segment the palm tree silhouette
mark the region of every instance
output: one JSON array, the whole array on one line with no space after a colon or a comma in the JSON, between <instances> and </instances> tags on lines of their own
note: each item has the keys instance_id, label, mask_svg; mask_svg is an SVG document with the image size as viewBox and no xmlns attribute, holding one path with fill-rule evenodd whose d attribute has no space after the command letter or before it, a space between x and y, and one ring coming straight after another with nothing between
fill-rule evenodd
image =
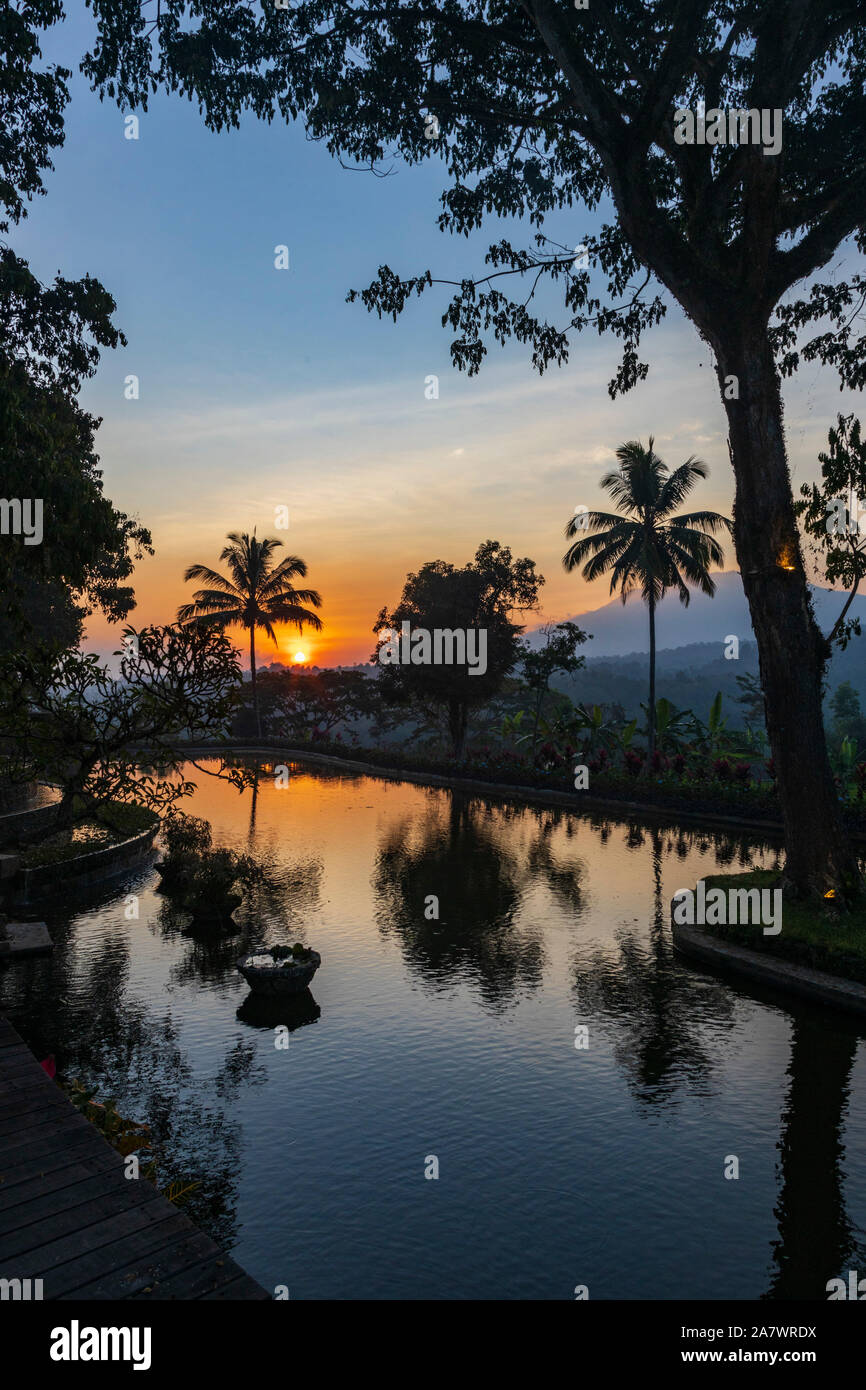
<instances>
[{"instance_id":1,"label":"palm tree silhouette","mask_svg":"<svg viewBox=\"0 0 866 1390\"><path fill-rule=\"evenodd\" d=\"M719 530L733 530L731 521L717 512L701 511L674 516L670 514L681 504L698 480L708 477L707 465L692 456L672 472L654 451L652 435L646 448L638 441L629 441L615 450L620 467L604 475L600 485L610 494L620 515L594 511L572 516L566 528L567 539L587 531L569 548L562 560L568 573L583 564L582 577L590 581L610 572L610 594L620 591L623 603L638 586L649 609L650 669L648 720L649 755L655 750L655 608L668 589L677 589L682 604L689 605L689 582L712 598L716 587L708 571L711 564L722 565L725 554L713 535Z\"/></svg>"},{"instance_id":2,"label":"palm tree silhouette","mask_svg":"<svg viewBox=\"0 0 866 1390\"><path fill-rule=\"evenodd\" d=\"M315 590L293 588L292 580L307 575L307 565L300 557L289 555L274 567L274 552L283 542L273 538L256 540L255 528L252 537L245 533L230 532L219 559L228 563L231 580L205 565L193 564L185 570L184 581L201 580L207 585L193 594L193 602L178 607L179 623L225 627L239 624L249 629L252 696L258 735L262 734L256 681L255 632L259 627L277 644L273 623L288 623L302 632L304 624L317 631L322 629L322 619L302 605L321 606L321 595Z\"/></svg>"}]
</instances>

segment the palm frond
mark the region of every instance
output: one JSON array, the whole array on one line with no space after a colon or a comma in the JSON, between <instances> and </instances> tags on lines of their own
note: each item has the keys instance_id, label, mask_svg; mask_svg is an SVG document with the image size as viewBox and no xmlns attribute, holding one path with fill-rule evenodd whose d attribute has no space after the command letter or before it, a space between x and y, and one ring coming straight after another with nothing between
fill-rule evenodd
<instances>
[{"instance_id":1,"label":"palm frond","mask_svg":"<svg viewBox=\"0 0 866 1390\"><path fill-rule=\"evenodd\" d=\"M612 513L593 511L588 511L579 515L575 514L566 525L565 532L566 537L570 538L580 531L598 531L605 527L611 528L624 524L623 516Z\"/></svg>"},{"instance_id":2,"label":"palm frond","mask_svg":"<svg viewBox=\"0 0 866 1390\"><path fill-rule=\"evenodd\" d=\"M273 621L297 627L300 632L306 626L315 631L321 631L324 625L321 619L314 613L298 604L287 603L284 605L269 607L268 615Z\"/></svg>"},{"instance_id":3,"label":"palm frond","mask_svg":"<svg viewBox=\"0 0 866 1390\"><path fill-rule=\"evenodd\" d=\"M260 589L261 596L265 597L281 583L285 583L297 577L306 577L307 571L306 561L297 556L291 555L284 558L265 578Z\"/></svg>"},{"instance_id":4,"label":"palm frond","mask_svg":"<svg viewBox=\"0 0 866 1390\"><path fill-rule=\"evenodd\" d=\"M666 534L670 542L679 546L703 562L707 569L712 563L720 567L724 562L724 550L710 533L677 526L672 524L666 528Z\"/></svg>"},{"instance_id":5,"label":"palm frond","mask_svg":"<svg viewBox=\"0 0 866 1390\"><path fill-rule=\"evenodd\" d=\"M213 587L221 590L238 598L238 592L233 584L222 575L205 565L193 564L186 569L183 577L185 582L196 580L201 580Z\"/></svg>"},{"instance_id":6,"label":"palm frond","mask_svg":"<svg viewBox=\"0 0 866 1390\"><path fill-rule=\"evenodd\" d=\"M709 468L703 461L691 455L685 462L672 471L663 483L658 497L655 510L659 518L665 517L676 507L680 505L699 480L705 479L709 474Z\"/></svg>"},{"instance_id":7,"label":"palm frond","mask_svg":"<svg viewBox=\"0 0 866 1390\"><path fill-rule=\"evenodd\" d=\"M242 610L235 608L226 610L216 609L209 609L194 602L179 606L177 614L178 621L183 625L194 624L201 627L224 626L242 624L244 620Z\"/></svg>"},{"instance_id":8,"label":"palm frond","mask_svg":"<svg viewBox=\"0 0 866 1390\"><path fill-rule=\"evenodd\" d=\"M591 558L593 564L609 552L607 560L597 572L603 574L611 559L616 558L623 548L631 542L632 535L637 528L635 523L617 517L614 524L607 531L600 531L583 536L572 545L563 557L563 565L568 573ZM588 578L586 567L583 572L583 577Z\"/></svg>"},{"instance_id":9,"label":"palm frond","mask_svg":"<svg viewBox=\"0 0 866 1390\"><path fill-rule=\"evenodd\" d=\"M728 518L716 512L707 510L684 514L671 518L670 524L714 533L727 530L728 534L733 535L733 522Z\"/></svg>"}]
</instances>

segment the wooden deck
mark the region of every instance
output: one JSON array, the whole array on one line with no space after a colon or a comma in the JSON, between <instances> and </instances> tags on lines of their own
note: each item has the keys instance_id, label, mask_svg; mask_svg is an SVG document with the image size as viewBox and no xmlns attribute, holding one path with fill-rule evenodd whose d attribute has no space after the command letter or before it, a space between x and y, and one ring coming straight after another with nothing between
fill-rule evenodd
<instances>
[{"instance_id":1,"label":"wooden deck","mask_svg":"<svg viewBox=\"0 0 866 1390\"><path fill-rule=\"evenodd\" d=\"M77 1112L5 1018L0 1017L0 1279L42 1279L44 1299L90 1299L265 1300L271 1296L145 1180L126 1179L122 1159L86 1118Z\"/></svg>"}]
</instances>

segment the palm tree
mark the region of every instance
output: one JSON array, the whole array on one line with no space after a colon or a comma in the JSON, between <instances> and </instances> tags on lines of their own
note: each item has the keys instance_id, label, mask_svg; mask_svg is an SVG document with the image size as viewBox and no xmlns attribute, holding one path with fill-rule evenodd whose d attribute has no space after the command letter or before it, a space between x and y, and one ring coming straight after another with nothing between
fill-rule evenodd
<instances>
[{"instance_id":1,"label":"palm tree","mask_svg":"<svg viewBox=\"0 0 866 1390\"><path fill-rule=\"evenodd\" d=\"M199 580L208 586L194 593L193 602L179 606L177 619L183 624L211 625L221 628L238 624L249 629L252 696L258 735L262 734L256 681L255 632L259 627L277 644L273 623L288 623L302 632L304 624L317 631L322 629L322 619L302 605L321 606L321 595L315 590L293 588L292 580L307 575L307 564L300 558L291 554L274 567L273 556L282 541L271 538L256 540L255 528L252 537L245 533L230 532L219 559L228 563L230 579L202 564L193 564L185 570L184 581Z\"/></svg>"},{"instance_id":2,"label":"palm tree","mask_svg":"<svg viewBox=\"0 0 866 1390\"><path fill-rule=\"evenodd\" d=\"M620 515L594 511L573 516L565 529L568 539L587 531L568 550L562 560L568 573L583 564L582 575L588 582L610 572L610 593L621 592L623 603L638 586L649 609L650 675L648 718L649 756L655 751L655 608L668 589L676 589L684 606L690 602L690 583L712 598L716 587L709 573L710 564L722 565L725 554L713 535L720 530L733 531L731 520L711 510L671 516L699 479L706 479L709 471L705 463L691 456L672 472L653 450L653 436L646 450L639 441L628 441L616 450L619 468L606 474L600 484L611 496Z\"/></svg>"}]
</instances>

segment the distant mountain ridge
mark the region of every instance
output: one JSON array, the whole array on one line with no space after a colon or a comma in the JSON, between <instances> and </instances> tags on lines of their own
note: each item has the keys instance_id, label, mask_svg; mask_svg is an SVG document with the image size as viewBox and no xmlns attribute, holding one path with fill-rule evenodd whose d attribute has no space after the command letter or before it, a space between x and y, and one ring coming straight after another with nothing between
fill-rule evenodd
<instances>
[{"instance_id":1,"label":"distant mountain ridge","mask_svg":"<svg viewBox=\"0 0 866 1390\"><path fill-rule=\"evenodd\" d=\"M722 691L724 711L732 727L742 727L745 712L737 697L742 693L736 677L758 672L757 649L739 573L730 571L716 576L717 594L712 600L694 591L689 605L684 608L674 594L667 594L657 613L657 695L671 700L678 708L691 708L705 718L716 691ZM629 717L642 717L641 706L647 699L649 659L647 610L639 596L631 596L624 606L618 598L594 611L576 616L573 620L594 638L579 649L586 665L572 676L555 676L551 685L585 704L621 704ZM864 636L852 639L845 651L835 650L828 671L826 693L828 698L842 681L851 681L866 707L866 597L856 597L848 613L861 618ZM812 595L817 622L828 632L844 606L845 594L813 586ZM737 659L725 658L726 638L735 636L740 640ZM526 636L533 646L541 640L537 631Z\"/></svg>"},{"instance_id":2,"label":"distant mountain ridge","mask_svg":"<svg viewBox=\"0 0 866 1390\"><path fill-rule=\"evenodd\" d=\"M657 608L656 621L657 648L670 650L698 643L718 643L720 652L728 635L738 636L741 644L755 640L739 571L715 574L716 596L710 598L693 589L688 606L683 606L674 592L668 592ZM574 616L573 621L594 637L581 651L591 658L648 654L649 642L647 609L639 594L632 594L624 604L617 597L596 610ZM845 596L842 592L811 586L815 615L823 631L831 628L844 604ZM866 638L866 596L857 595L849 611L849 617L861 617ZM532 646L539 642L537 631L526 635Z\"/></svg>"}]
</instances>

